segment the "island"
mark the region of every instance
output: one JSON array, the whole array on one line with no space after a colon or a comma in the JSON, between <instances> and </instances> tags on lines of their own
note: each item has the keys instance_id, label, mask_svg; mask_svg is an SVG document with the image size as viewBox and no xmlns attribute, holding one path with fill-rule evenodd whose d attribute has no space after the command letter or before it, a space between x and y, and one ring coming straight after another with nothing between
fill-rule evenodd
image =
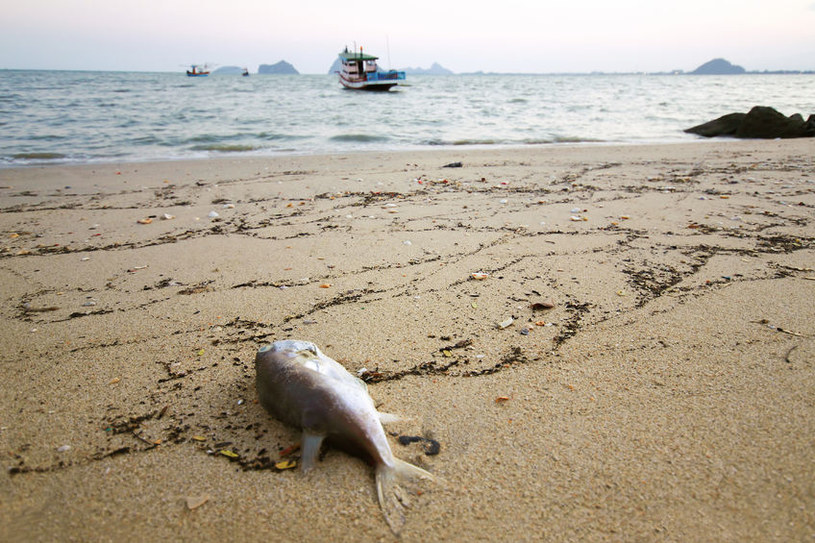
<instances>
[{"instance_id":1,"label":"island","mask_svg":"<svg viewBox=\"0 0 815 543\"><path fill-rule=\"evenodd\" d=\"M698 67L689 74L694 75L737 75L746 73L746 71L743 67L733 64L722 58L717 58L705 63Z\"/></svg>"},{"instance_id":2,"label":"island","mask_svg":"<svg viewBox=\"0 0 815 543\"><path fill-rule=\"evenodd\" d=\"M274 64L270 65L266 64L261 64L258 69L258 74L265 75L273 74L280 75L299 75L299 73L292 64L288 63L284 59Z\"/></svg>"},{"instance_id":3,"label":"island","mask_svg":"<svg viewBox=\"0 0 815 543\"><path fill-rule=\"evenodd\" d=\"M436 62L433 62L430 68L410 67L404 68L402 71L409 75L453 75L454 72L442 66Z\"/></svg>"},{"instance_id":4,"label":"island","mask_svg":"<svg viewBox=\"0 0 815 543\"><path fill-rule=\"evenodd\" d=\"M245 69L241 67L237 66L223 66L216 69L211 73L221 75L241 75L244 73Z\"/></svg>"}]
</instances>

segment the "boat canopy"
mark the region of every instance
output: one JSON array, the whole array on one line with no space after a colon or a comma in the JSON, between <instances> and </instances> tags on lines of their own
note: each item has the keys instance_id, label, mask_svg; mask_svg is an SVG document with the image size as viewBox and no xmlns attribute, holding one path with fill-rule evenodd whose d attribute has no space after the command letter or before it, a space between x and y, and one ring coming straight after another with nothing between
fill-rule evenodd
<instances>
[{"instance_id":1,"label":"boat canopy","mask_svg":"<svg viewBox=\"0 0 815 543\"><path fill-rule=\"evenodd\" d=\"M361 52L357 52L349 51L347 49L339 54L340 58L344 61L376 61L379 57L372 55L366 54Z\"/></svg>"}]
</instances>

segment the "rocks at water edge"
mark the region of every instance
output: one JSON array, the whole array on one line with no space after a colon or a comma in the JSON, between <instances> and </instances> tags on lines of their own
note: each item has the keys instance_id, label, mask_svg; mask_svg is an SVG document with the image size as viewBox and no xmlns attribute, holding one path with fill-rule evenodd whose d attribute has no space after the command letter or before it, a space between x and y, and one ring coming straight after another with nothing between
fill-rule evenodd
<instances>
[{"instance_id":1,"label":"rocks at water edge","mask_svg":"<svg viewBox=\"0 0 815 543\"><path fill-rule=\"evenodd\" d=\"M810 115L806 122L801 115L796 113L788 117L771 107L761 106L755 106L747 113L732 113L702 124L686 129L685 132L699 135L705 137L715 137L726 136L740 138L755 138L766 139L811 137L815 136L815 115Z\"/></svg>"}]
</instances>

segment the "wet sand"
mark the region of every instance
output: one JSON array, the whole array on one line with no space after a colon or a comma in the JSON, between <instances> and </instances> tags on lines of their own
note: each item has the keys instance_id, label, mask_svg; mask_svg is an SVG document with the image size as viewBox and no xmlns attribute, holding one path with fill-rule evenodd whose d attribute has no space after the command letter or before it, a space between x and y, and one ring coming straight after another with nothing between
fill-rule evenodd
<instances>
[{"instance_id":1,"label":"wet sand","mask_svg":"<svg viewBox=\"0 0 815 543\"><path fill-rule=\"evenodd\" d=\"M390 428L394 453L444 478L415 498L400 539L407 541L549 540L554 541L801 541L815 537L815 225L815 147L812 140L704 142L678 145L541 147L11 169L0 170L0 283L3 287L0 315L0 541L272 540L289 541L393 541L380 512L370 465L331 448L308 476L274 467L300 434L264 414L254 394L254 352L263 344L288 337L313 341L352 372L361 372L379 409L411 418ZM422 442L400 445L397 435L422 436L440 443L439 454L427 455Z\"/></svg>"}]
</instances>

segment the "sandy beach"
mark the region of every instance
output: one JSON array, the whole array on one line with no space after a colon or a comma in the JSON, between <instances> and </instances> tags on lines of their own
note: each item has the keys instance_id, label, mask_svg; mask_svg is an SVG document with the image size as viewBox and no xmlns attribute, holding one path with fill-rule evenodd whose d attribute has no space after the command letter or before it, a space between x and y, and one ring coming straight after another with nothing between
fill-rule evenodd
<instances>
[{"instance_id":1,"label":"sandy beach","mask_svg":"<svg viewBox=\"0 0 815 543\"><path fill-rule=\"evenodd\" d=\"M413 498L401 541L812 541L815 529L815 142L805 141L732 141L640 146L565 146L38 167L0 170L0 347L0 541L394 541L378 506L372 468L359 459L328 447L317 469L305 476L279 462L297 457L298 431L270 418L258 404L254 384L254 354L261 345L285 338L307 339L366 381L379 409L408 418L388 428L394 454L443 478ZM426 438L402 446L399 435Z\"/></svg>"}]
</instances>

